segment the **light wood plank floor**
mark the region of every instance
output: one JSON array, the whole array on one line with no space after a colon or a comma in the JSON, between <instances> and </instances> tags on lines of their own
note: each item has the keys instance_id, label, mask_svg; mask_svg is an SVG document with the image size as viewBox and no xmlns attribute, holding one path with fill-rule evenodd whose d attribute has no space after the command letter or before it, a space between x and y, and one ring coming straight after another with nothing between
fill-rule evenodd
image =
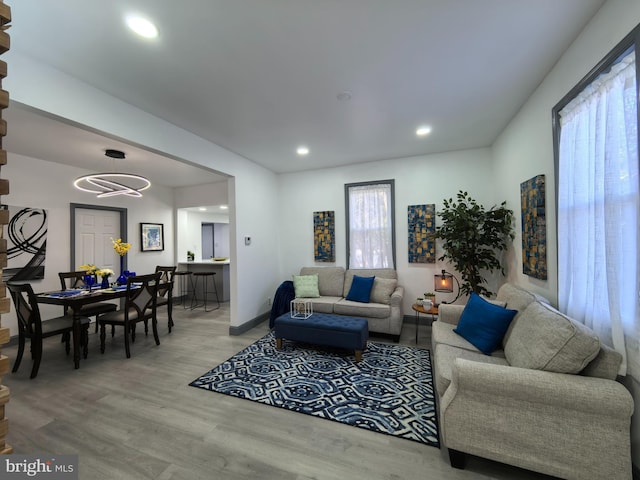
<instances>
[{"instance_id":1,"label":"light wood plank floor","mask_svg":"<svg viewBox=\"0 0 640 480\"><path fill-rule=\"evenodd\" d=\"M267 322L240 336L228 336L229 306L224 303L221 309L213 312L183 310L182 305L174 308L175 329L168 334L165 314L160 317L160 347L139 331L130 359L125 358L122 330L117 330L114 339L108 336L105 355L99 352L99 335L90 333L89 359L82 360L80 370L73 370L71 356L67 357L58 337L47 339L38 378L29 380L31 361L27 353L19 371L3 378L11 390L11 400L7 407L9 426L8 441L19 454L79 454L81 480L126 479L208 479L296 479L438 479L543 479L547 477L477 458L470 458L465 471L452 469L439 449L402 439L190 387L188 383L267 333ZM401 343L414 345L415 325L404 326ZM429 348L429 327L421 324L418 346ZM2 350L13 362L17 348L12 346Z\"/></svg>"}]
</instances>

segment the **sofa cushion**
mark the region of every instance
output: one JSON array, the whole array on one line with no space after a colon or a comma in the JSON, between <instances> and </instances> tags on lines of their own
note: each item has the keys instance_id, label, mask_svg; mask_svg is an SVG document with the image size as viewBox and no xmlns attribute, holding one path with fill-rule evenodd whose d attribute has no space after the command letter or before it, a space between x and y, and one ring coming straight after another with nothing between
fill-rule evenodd
<instances>
[{"instance_id":1,"label":"sofa cushion","mask_svg":"<svg viewBox=\"0 0 640 480\"><path fill-rule=\"evenodd\" d=\"M454 331L457 325L448 323L439 320L432 323L431 327L432 345L444 344L463 349L472 351L477 353L481 353L475 346ZM504 351L500 349L492 352L491 355L504 358Z\"/></svg>"},{"instance_id":2,"label":"sofa cushion","mask_svg":"<svg viewBox=\"0 0 640 480\"><path fill-rule=\"evenodd\" d=\"M604 344L601 344L599 353L580 373L581 375L606 379L612 380L616 380L623 358L621 354L613 349Z\"/></svg>"},{"instance_id":3,"label":"sofa cushion","mask_svg":"<svg viewBox=\"0 0 640 480\"><path fill-rule=\"evenodd\" d=\"M535 294L512 283L504 283L499 289L496 298L497 301L501 301L506 303L506 307L521 312L531 303L535 301L538 301L542 303L549 303L547 299L539 295Z\"/></svg>"},{"instance_id":4,"label":"sofa cushion","mask_svg":"<svg viewBox=\"0 0 640 480\"><path fill-rule=\"evenodd\" d=\"M345 269L342 267L302 267L300 271L300 275L307 275L318 274L318 282L319 292L321 296L325 296L344 297L343 291L345 275Z\"/></svg>"},{"instance_id":5,"label":"sofa cushion","mask_svg":"<svg viewBox=\"0 0 640 480\"><path fill-rule=\"evenodd\" d=\"M347 300L364 303L369 303L371 292L375 278L376 277L362 277L354 274L349 292L346 297Z\"/></svg>"},{"instance_id":6,"label":"sofa cushion","mask_svg":"<svg viewBox=\"0 0 640 480\"><path fill-rule=\"evenodd\" d=\"M511 322L517 311L501 307L481 298L478 294L472 293L468 302L464 309L457 327L453 331L460 335L476 347L485 354L489 355L498 348Z\"/></svg>"},{"instance_id":7,"label":"sofa cushion","mask_svg":"<svg viewBox=\"0 0 640 480\"><path fill-rule=\"evenodd\" d=\"M501 301L506 303L506 308L517 310L519 313L518 313L509 327L503 339L502 345L505 346L512 329L520 313L523 312L529 304L535 301L549 304L548 300L540 295L535 294L512 283L504 283L499 289L496 298L497 301Z\"/></svg>"},{"instance_id":8,"label":"sofa cushion","mask_svg":"<svg viewBox=\"0 0 640 480\"><path fill-rule=\"evenodd\" d=\"M370 302L377 303L385 304L389 305L391 296L396 288L398 283L396 279L387 279L383 278L375 277L370 297Z\"/></svg>"},{"instance_id":9,"label":"sofa cushion","mask_svg":"<svg viewBox=\"0 0 640 480\"><path fill-rule=\"evenodd\" d=\"M437 394L440 399L451 383L451 375L453 363L456 358L462 358L479 362L501 365L508 365L506 358L494 356L488 356L478 351L472 351L443 344L438 344L435 349L434 356L434 375Z\"/></svg>"},{"instance_id":10,"label":"sofa cushion","mask_svg":"<svg viewBox=\"0 0 640 480\"><path fill-rule=\"evenodd\" d=\"M509 337L505 345L505 355L510 365L518 367L542 370L560 373L576 374L583 370L598 354L600 350L600 342L595 333L585 326L559 312L549 305L536 301L529 304L526 308L515 320Z\"/></svg>"},{"instance_id":11,"label":"sofa cushion","mask_svg":"<svg viewBox=\"0 0 640 480\"><path fill-rule=\"evenodd\" d=\"M397 279L397 274L396 270L387 268L388 269L349 269L345 272L344 277L344 287L342 295L343 297L347 296L350 289L353 278L356 275L363 277L371 277L391 279Z\"/></svg>"},{"instance_id":12,"label":"sofa cushion","mask_svg":"<svg viewBox=\"0 0 640 480\"><path fill-rule=\"evenodd\" d=\"M391 306L389 305L374 303L367 303L355 302L343 299L334 304L334 313L341 315L345 315L358 317L388 318L391 314Z\"/></svg>"},{"instance_id":13,"label":"sofa cushion","mask_svg":"<svg viewBox=\"0 0 640 480\"><path fill-rule=\"evenodd\" d=\"M305 297L309 297L311 298L320 296L318 286L318 275L293 275L293 281L295 293L296 298Z\"/></svg>"},{"instance_id":14,"label":"sofa cushion","mask_svg":"<svg viewBox=\"0 0 640 480\"><path fill-rule=\"evenodd\" d=\"M321 297L311 299L312 304L314 313L334 313L334 305L343 298L342 297L324 296L319 296Z\"/></svg>"}]
</instances>

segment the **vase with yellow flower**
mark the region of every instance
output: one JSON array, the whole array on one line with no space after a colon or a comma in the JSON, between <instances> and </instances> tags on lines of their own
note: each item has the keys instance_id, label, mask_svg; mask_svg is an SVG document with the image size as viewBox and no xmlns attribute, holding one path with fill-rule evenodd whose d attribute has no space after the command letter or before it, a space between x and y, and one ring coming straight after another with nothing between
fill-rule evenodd
<instances>
[{"instance_id":1,"label":"vase with yellow flower","mask_svg":"<svg viewBox=\"0 0 640 480\"><path fill-rule=\"evenodd\" d=\"M113 270L107 268L103 268L96 271L96 275L100 276L101 278L101 283L100 287L103 289L108 288L110 287L109 278L110 276L114 274Z\"/></svg>"},{"instance_id":2,"label":"vase with yellow flower","mask_svg":"<svg viewBox=\"0 0 640 480\"><path fill-rule=\"evenodd\" d=\"M120 238L112 241L113 247L115 251L120 257L120 275L117 279L116 283L119 285L126 285L127 281L127 273L124 269L124 257L131 247L131 244L124 242Z\"/></svg>"},{"instance_id":3,"label":"vase with yellow flower","mask_svg":"<svg viewBox=\"0 0 640 480\"><path fill-rule=\"evenodd\" d=\"M95 283L96 275L99 268L92 264L84 264L77 268L85 273L82 279L84 283L91 293L92 288Z\"/></svg>"}]
</instances>

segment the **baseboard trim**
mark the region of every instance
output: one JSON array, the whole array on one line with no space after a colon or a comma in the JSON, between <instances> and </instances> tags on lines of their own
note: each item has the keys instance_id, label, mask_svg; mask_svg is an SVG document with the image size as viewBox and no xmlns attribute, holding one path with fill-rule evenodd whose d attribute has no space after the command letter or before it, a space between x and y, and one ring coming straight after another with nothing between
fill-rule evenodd
<instances>
[{"instance_id":1,"label":"baseboard trim","mask_svg":"<svg viewBox=\"0 0 640 480\"><path fill-rule=\"evenodd\" d=\"M240 335L248 331L257 326L263 322L269 319L271 313L266 312L238 326L229 326L229 335L234 336Z\"/></svg>"}]
</instances>

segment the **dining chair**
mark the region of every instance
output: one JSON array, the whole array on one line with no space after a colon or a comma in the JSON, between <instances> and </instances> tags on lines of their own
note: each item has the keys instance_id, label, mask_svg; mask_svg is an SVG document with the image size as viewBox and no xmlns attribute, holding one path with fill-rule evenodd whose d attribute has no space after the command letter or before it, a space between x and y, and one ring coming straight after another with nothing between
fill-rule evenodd
<instances>
[{"instance_id":1,"label":"dining chair","mask_svg":"<svg viewBox=\"0 0 640 480\"><path fill-rule=\"evenodd\" d=\"M74 315L66 315L46 320L42 320L36 296L30 284L26 283L23 284L8 282L7 287L11 294L15 307L19 333L18 350L12 371L17 372L23 356L26 339L30 339L30 347L33 363L30 378L32 379L37 376L43 352L43 339L61 334L67 355L70 351L70 337L73 332ZM91 320L85 316L79 316L74 319L81 324L81 344L84 350L84 359L88 354L88 331Z\"/></svg>"},{"instance_id":2,"label":"dining chair","mask_svg":"<svg viewBox=\"0 0 640 480\"><path fill-rule=\"evenodd\" d=\"M135 342L136 323L151 321L156 346L160 344L157 327L157 319L156 315L159 281L162 272L152 274L128 277L124 308L113 312L108 312L99 316L98 321L100 325L100 350L104 355L106 335L106 324L113 327L124 326L124 337L126 357L130 358L129 338L131 337L131 343Z\"/></svg>"},{"instance_id":3,"label":"dining chair","mask_svg":"<svg viewBox=\"0 0 640 480\"><path fill-rule=\"evenodd\" d=\"M158 292L157 307L167 306L168 322L168 330L170 334L174 324L172 319L173 297L174 277L177 267L175 266L156 266L155 273L161 272L159 283ZM147 324L145 321L145 334L147 330Z\"/></svg>"},{"instance_id":4,"label":"dining chair","mask_svg":"<svg viewBox=\"0 0 640 480\"><path fill-rule=\"evenodd\" d=\"M96 318L95 332L98 333L98 316L103 313L112 312L117 310L117 305L109 302L97 302L82 306L78 314L84 316L91 317L95 316ZM85 286L84 277L87 273L83 271L73 271L71 272L59 272L58 274L62 290L78 288ZM64 312L64 314L68 313L66 306Z\"/></svg>"}]
</instances>

